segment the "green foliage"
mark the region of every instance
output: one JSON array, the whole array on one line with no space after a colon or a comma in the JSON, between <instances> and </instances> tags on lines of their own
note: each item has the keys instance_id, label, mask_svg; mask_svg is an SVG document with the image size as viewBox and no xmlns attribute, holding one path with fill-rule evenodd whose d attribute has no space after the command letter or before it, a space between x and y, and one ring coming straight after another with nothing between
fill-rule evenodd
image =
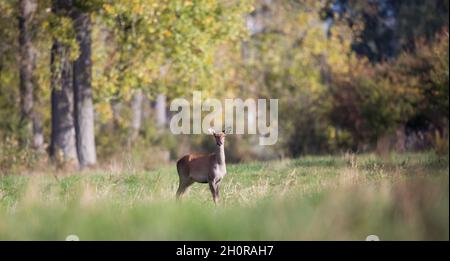
<instances>
[{"instance_id":1,"label":"green foliage","mask_svg":"<svg viewBox=\"0 0 450 261\"><path fill-rule=\"evenodd\" d=\"M373 144L378 138L400 126L404 126L412 117L423 116L439 128L444 128L448 122L448 34L443 33L436 42L430 43L422 42L417 44L417 51L413 53L404 53L396 60L379 64L361 63L354 64L351 71L346 74L335 73L331 91L333 106L330 112L330 117L333 124L338 127L351 132L355 146L365 143Z\"/></svg>"},{"instance_id":2,"label":"green foliage","mask_svg":"<svg viewBox=\"0 0 450 261\"><path fill-rule=\"evenodd\" d=\"M280 136L279 149L287 154L295 155L320 152L333 150L333 140L326 114L331 106L328 88L331 70L341 73L347 73L350 69L350 63L356 59L350 49L351 39L351 31L343 24L338 24L330 36L326 35L323 29L320 13L321 4L317 1L304 1L300 3L289 1L267 7L267 11L262 3L256 6L254 17L257 23L262 23L264 30L253 34L247 45L247 54L243 61L241 77L242 85L246 87L243 92L246 95L267 98L279 98ZM259 12L269 12L268 16L274 19L258 21Z\"/></svg>"},{"instance_id":3,"label":"green foliage","mask_svg":"<svg viewBox=\"0 0 450 261\"><path fill-rule=\"evenodd\" d=\"M49 36L57 41L61 44L67 48L65 49L69 52L68 56L71 61L76 60L79 55L79 47L76 40L75 36L75 32L73 24L73 21L68 14L59 14L49 13L47 20L43 22L43 29L49 32ZM61 62L56 61L55 64L59 64Z\"/></svg>"},{"instance_id":4,"label":"green foliage","mask_svg":"<svg viewBox=\"0 0 450 261\"><path fill-rule=\"evenodd\" d=\"M2 143L6 136L10 136L13 131L18 126L19 118L19 110L15 109L18 99L18 94L19 90L18 85L18 68L15 55L18 45L15 40L18 38L18 32L6 26L0 26L0 53L0 124L0 139ZM13 5L13 1L0 1L0 25L6 25L10 24L17 25L14 21L16 13Z\"/></svg>"},{"instance_id":5,"label":"green foliage","mask_svg":"<svg viewBox=\"0 0 450 261\"><path fill-rule=\"evenodd\" d=\"M166 1L138 0L136 1L105 1L102 11L99 16L98 26L100 31L96 33L97 37L103 37L94 49L94 53L99 53L95 58L94 79L94 87L102 97L120 97L129 98L130 89L141 88L150 94L166 93L172 96L189 93L193 89L211 89L222 81L220 70L213 64L219 50L223 45L235 45L244 36L245 30L242 17L249 9L250 5L243 1L229 1L225 2L213 0L181 1Z\"/></svg>"},{"instance_id":6,"label":"green foliage","mask_svg":"<svg viewBox=\"0 0 450 261\"><path fill-rule=\"evenodd\" d=\"M418 39L416 45L417 51L413 54L407 54L400 57L397 65L399 73L416 81L414 87L419 89L422 99L419 104L418 113L422 113L426 115L430 118L441 120L448 119L449 115L449 41L448 28L436 35L436 40L432 42L427 42L423 39Z\"/></svg>"},{"instance_id":7,"label":"green foliage","mask_svg":"<svg viewBox=\"0 0 450 261\"><path fill-rule=\"evenodd\" d=\"M247 45L247 55L243 61L241 79L242 85L247 86L243 93L261 97L280 98L280 150L287 149L286 153L295 155L328 152L350 149L354 151L372 149L380 138L402 127L413 118L422 115L441 130L448 128L448 35L445 31L427 40L416 39L415 52L404 52L398 58L376 64L371 63L365 57L357 57L351 50L355 40L360 38L365 25L362 20L355 17L343 17L346 19L336 19L329 35L325 34L321 20L322 4L315 1L302 1L300 4L293 2L265 6L264 2L258 2L253 16L256 22L262 24L263 30L253 34ZM367 13L371 7L362 2L350 5L355 9L355 14ZM275 17L269 22L259 19L263 12L268 17ZM347 22L350 18L354 22L350 28Z\"/></svg>"},{"instance_id":8,"label":"green foliage","mask_svg":"<svg viewBox=\"0 0 450 261\"><path fill-rule=\"evenodd\" d=\"M0 176L8 174L16 174L28 169L35 167L42 155L39 155L39 153L28 147L23 148L19 146L19 142L13 138L9 137L2 137L2 141L0 144Z\"/></svg>"},{"instance_id":9,"label":"green foliage","mask_svg":"<svg viewBox=\"0 0 450 261\"><path fill-rule=\"evenodd\" d=\"M129 105L135 89L142 89L150 102L158 94L166 94L169 103L174 97L187 96L194 90L202 90L205 97L229 98L234 97L279 98L279 143L271 148L256 148L254 136L230 137L228 152L232 161L247 161L259 156L255 149L263 150L273 157L334 152L364 148L371 149L381 137L401 128L418 118L424 119L438 129L439 139L432 134L433 144L444 144L448 133L448 29L438 33L447 22L443 18L448 17L448 1L401 1L394 4L398 26L396 32L402 47L408 47L406 51L388 61L372 64L352 51L356 42L363 41L362 34L375 29L363 19L362 14L370 12L372 7L367 1L349 1L354 11L336 19L329 34L324 31L324 2L311 0L270 2L259 0L252 1L194 0L92 0L74 2L75 7L92 15L92 80L96 121L96 141L100 158L107 158L127 144L132 114ZM64 11L54 15L51 11L52 0L38 1L38 7L33 21L31 33L37 56L35 75L35 112L42 120L46 142L49 143L51 123L50 108L50 52L53 41L57 40L66 46L72 60L78 56L78 48L70 15ZM18 125L19 113L19 90L17 0L0 1L0 120L0 138L17 140L23 131ZM154 147L167 149L174 159L180 152L180 138L158 130L150 117L143 120L136 147ZM211 149L208 137L193 137L188 145L191 149L206 151ZM118 113L113 113L112 105L121 104L122 110ZM379 22L384 19L375 12L372 18ZM366 37L366 44L375 39L373 34Z\"/></svg>"},{"instance_id":10,"label":"green foliage","mask_svg":"<svg viewBox=\"0 0 450 261\"><path fill-rule=\"evenodd\" d=\"M226 55L233 51L238 53L240 42L245 36L244 14L249 11L252 1L226 1L208 0L186 1L167 1L139 0L137 1L104 1L101 10L95 14L93 33L93 85L96 110L100 116L100 124L107 124L113 116L110 104L123 103L130 101L134 89L142 89L151 101L158 94L164 93L170 98L188 94L193 90L201 90L212 93L230 87L226 84L232 80L233 61ZM130 114L124 117L122 113L118 131L121 137L115 141L122 141L127 139ZM159 134L152 136L147 134L154 132L147 122L142 133L146 144L153 141L152 145L159 146ZM163 142L171 151L176 149L167 142ZM109 144L104 135L100 144Z\"/></svg>"},{"instance_id":11,"label":"green foliage","mask_svg":"<svg viewBox=\"0 0 450 261\"><path fill-rule=\"evenodd\" d=\"M333 124L339 128L350 131L354 140L355 146L364 143L372 144L383 134L395 127L401 121L406 119L412 115L414 105L418 98L417 92L408 86L406 81L400 83L389 81L387 77L379 77L384 73L391 73L392 66L380 67L375 67L368 63L356 64L348 74L340 75L335 75L332 87L330 92L334 106L330 110L330 118Z\"/></svg>"},{"instance_id":12,"label":"green foliage","mask_svg":"<svg viewBox=\"0 0 450 261\"><path fill-rule=\"evenodd\" d=\"M19 55L18 40L19 36L18 23L18 1L14 0L9 0L0 2L0 37L3 41L0 41L0 120L0 138L3 142L8 137L14 140L18 139L23 130L20 129L19 124L20 111L19 102ZM36 53L36 66L33 79L36 83L34 91L35 101L34 113L42 118L45 135L49 133L50 123L49 97L50 93L50 69L49 64L50 58L49 54L52 41L52 32L50 29L50 22L53 21L54 26L59 32L61 39L65 37L67 42L67 34L56 28L57 18L49 14L50 1L44 0L40 0L36 12L33 17L33 22L30 26L30 34Z\"/></svg>"}]
</instances>

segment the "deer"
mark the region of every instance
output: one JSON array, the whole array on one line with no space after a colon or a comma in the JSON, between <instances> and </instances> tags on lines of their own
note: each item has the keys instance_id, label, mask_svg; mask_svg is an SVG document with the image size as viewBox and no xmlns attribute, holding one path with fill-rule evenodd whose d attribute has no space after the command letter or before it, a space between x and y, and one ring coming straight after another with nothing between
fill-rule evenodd
<instances>
[{"instance_id":1,"label":"deer","mask_svg":"<svg viewBox=\"0 0 450 261\"><path fill-rule=\"evenodd\" d=\"M187 188L195 182L208 184L211 191L214 203L217 205L219 200L219 184L227 173L226 168L224 145L226 133L224 129L222 132L216 133L211 127L209 131L213 136L215 138L216 146L215 152L207 154L193 153L184 156L177 161L177 169L179 177L179 186L176 195L177 201L184 194Z\"/></svg>"}]
</instances>

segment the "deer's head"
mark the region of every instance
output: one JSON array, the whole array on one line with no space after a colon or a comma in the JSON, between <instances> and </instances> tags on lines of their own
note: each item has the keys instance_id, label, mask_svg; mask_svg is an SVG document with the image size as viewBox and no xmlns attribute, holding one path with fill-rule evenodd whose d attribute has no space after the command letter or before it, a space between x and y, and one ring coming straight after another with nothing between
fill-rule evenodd
<instances>
[{"instance_id":1,"label":"deer's head","mask_svg":"<svg viewBox=\"0 0 450 261\"><path fill-rule=\"evenodd\" d=\"M217 146L222 146L224 144L226 133L226 132L224 129L222 132L216 133L214 129L210 128L209 131L214 137L216 142Z\"/></svg>"}]
</instances>

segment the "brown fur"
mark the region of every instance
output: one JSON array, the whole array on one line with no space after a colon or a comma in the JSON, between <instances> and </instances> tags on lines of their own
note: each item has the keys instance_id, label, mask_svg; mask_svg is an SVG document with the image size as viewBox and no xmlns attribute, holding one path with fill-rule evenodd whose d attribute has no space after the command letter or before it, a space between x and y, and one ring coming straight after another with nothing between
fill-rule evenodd
<instances>
[{"instance_id":1,"label":"brown fur","mask_svg":"<svg viewBox=\"0 0 450 261\"><path fill-rule=\"evenodd\" d=\"M177 198L181 197L189 186L191 186L194 182L203 183L209 183L210 188L215 204L218 200L219 196L219 186L220 182L225 175L226 171L224 148L224 141L225 133L213 134L217 144L216 153L203 154L199 153L194 153L184 156L177 161L177 169L179 177L179 186L176 194Z\"/></svg>"}]
</instances>

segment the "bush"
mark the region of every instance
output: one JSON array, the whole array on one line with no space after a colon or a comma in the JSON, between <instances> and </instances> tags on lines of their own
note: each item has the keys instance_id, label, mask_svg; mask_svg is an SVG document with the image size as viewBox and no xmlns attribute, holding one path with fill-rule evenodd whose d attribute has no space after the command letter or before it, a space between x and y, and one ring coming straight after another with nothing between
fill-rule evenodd
<instances>
[{"instance_id":1,"label":"bush","mask_svg":"<svg viewBox=\"0 0 450 261\"><path fill-rule=\"evenodd\" d=\"M425 129L427 133L420 134L434 136L434 131L438 131L441 138L448 129L449 91L448 84L449 70L448 63L449 59L448 52L448 33L444 32L439 36L437 41L430 43L423 40L417 40L417 50L413 53L406 52L400 55L398 59L377 64L373 64L359 60L347 74L335 73L330 88L330 94L332 101L332 106L328 116L333 126L351 132L353 142L359 150L372 147L381 137L407 125L410 130L417 131ZM416 125L421 123L414 120L421 118L426 126Z\"/></svg>"},{"instance_id":2,"label":"bush","mask_svg":"<svg viewBox=\"0 0 450 261\"><path fill-rule=\"evenodd\" d=\"M24 169L28 169L34 167L38 161L39 157L39 153L32 149L27 147L23 147L19 146L18 141L15 139L7 137L0 144L0 175L10 174L14 174Z\"/></svg>"}]
</instances>

